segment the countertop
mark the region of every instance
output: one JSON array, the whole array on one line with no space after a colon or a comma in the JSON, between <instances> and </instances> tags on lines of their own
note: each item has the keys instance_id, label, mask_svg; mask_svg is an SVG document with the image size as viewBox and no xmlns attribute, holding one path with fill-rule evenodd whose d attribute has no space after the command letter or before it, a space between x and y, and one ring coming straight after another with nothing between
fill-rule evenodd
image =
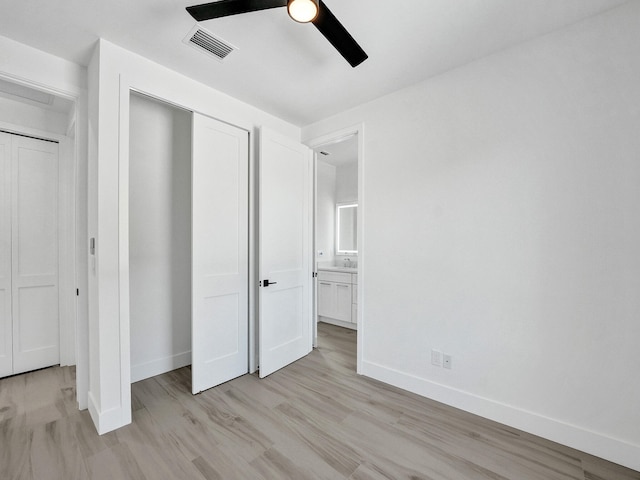
<instances>
[{"instance_id":1,"label":"countertop","mask_svg":"<svg viewBox=\"0 0 640 480\"><path fill-rule=\"evenodd\" d=\"M357 274L359 272L358 271L357 267L351 267L329 266L318 266L318 270L325 271L329 271L347 273L353 273Z\"/></svg>"}]
</instances>

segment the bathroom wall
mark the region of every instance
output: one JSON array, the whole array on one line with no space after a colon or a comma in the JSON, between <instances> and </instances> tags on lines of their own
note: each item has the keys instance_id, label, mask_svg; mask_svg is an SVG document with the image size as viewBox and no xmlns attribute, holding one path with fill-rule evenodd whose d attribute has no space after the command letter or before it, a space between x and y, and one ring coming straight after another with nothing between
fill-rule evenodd
<instances>
[{"instance_id":1,"label":"bathroom wall","mask_svg":"<svg viewBox=\"0 0 640 480\"><path fill-rule=\"evenodd\" d=\"M337 168L323 161L317 160L316 223L316 261L331 264L333 264L335 253L335 244L334 240L335 224L336 180ZM319 251L323 252L322 257L318 253Z\"/></svg>"},{"instance_id":2,"label":"bathroom wall","mask_svg":"<svg viewBox=\"0 0 640 480\"><path fill-rule=\"evenodd\" d=\"M336 203L358 202L358 167L357 158L352 162L339 166L336 170L336 195L335 199ZM358 255L350 255L348 256L342 255L337 258L337 264L342 265L347 259L350 260L349 266L357 266Z\"/></svg>"},{"instance_id":3,"label":"bathroom wall","mask_svg":"<svg viewBox=\"0 0 640 480\"><path fill-rule=\"evenodd\" d=\"M337 167L336 172L336 196L335 194L336 203L357 202L358 196L358 172L357 157L353 162Z\"/></svg>"},{"instance_id":4,"label":"bathroom wall","mask_svg":"<svg viewBox=\"0 0 640 480\"><path fill-rule=\"evenodd\" d=\"M358 198L357 160L351 163L336 167L321 160L317 161L317 190L316 199L317 203L316 234L316 262L327 265L342 264L348 257L355 266L358 256L335 256L335 211L337 203L356 202ZM319 250L323 252L322 256L318 255Z\"/></svg>"}]
</instances>

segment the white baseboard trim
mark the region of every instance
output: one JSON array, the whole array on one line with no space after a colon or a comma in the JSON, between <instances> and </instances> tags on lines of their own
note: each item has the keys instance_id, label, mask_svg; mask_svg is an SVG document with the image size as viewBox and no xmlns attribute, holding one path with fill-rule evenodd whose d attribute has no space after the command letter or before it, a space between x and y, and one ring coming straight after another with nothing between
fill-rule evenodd
<instances>
[{"instance_id":1,"label":"white baseboard trim","mask_svg":"<svg viewBox=\"0 0 640 480\"><path fill-rule=\"evenodd\" d=\"M327 317L319 316L317 321L330 324L354 330L357 330L357 326L355 323L347 322Z\"/></svg>"},{"instance_id":2,"label":"white baseboard trim","mask_svg":"<svg viewBox=\"0 0 640 480\"><path fill-rule=\"evenodd\" d=\"M531 412L462 391L403 372L364 360L362 364L362 374L372 378L445 404L547 439L633 469L640 472L640 446L632 444Z\"/></svg>"},{"instance_id":3,"label":"white baseboard trim","mask_svg":"<svg viewBox=\"0 0 640 480\"><path fill-rule=\"evenodd\" d=\"M191 351L188 351L165 357L141 364L131 366L131 383L133 383L183 367L191 364Z\"/></svg>"},{"instance_id":4,"label":"white baseboard trim","mask_svg":"<svg viewBox=\"0 0 640 480\"><path fill-rule=\"evenodd\" d=\"M88 410L99 435L101 435L117 429L131 423L131 411L125 412L121 407L117 407L101 412L99 406L91 392L88 392Z\"/></svg>"}]
</instances>

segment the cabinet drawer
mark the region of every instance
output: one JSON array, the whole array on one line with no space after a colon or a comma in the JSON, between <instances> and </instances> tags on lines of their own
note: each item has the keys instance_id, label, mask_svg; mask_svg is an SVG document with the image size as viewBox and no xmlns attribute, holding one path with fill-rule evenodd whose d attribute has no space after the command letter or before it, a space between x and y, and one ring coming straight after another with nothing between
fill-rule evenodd
<instances>
[{"instance_id":1,"label":"cabinet drawer","mask_svg":"<svg viewBox=\"0 0 640 480\"><path fill-rule=\"evenodd\" d=\"M346 283L351 284L351 273L346 273L318 270L318 281L326 281L338 283Z\"/></svg>"}]
</instances>

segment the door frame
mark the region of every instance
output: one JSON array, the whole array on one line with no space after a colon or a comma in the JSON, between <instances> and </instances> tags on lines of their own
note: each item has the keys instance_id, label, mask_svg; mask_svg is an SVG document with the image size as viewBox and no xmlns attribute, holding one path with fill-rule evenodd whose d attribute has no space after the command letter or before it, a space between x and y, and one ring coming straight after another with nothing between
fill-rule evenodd
<instances>
[{"instance_id":1,"label":"door frame","mask_svg":"<svg viewBox=\"0 0 640 480\"><path fill-rule=\"evenodd\" d=\"M253 124L238 118L233 121L226 120L214 112L183 100L182 95L174 87L144 75L128 74L119 74L119 94L118 123L119 131L118 154L118 216L119 220L118 237L118 280L119 308L120 398L122 410L121 425L131 424L131 369L130 346L129 251L129 198L130 94L134 92L175 107L212 118L247 131L249 136L249 153L248 157L249 167L249 219L249 281L248 285L249 303L248 307L249 345L249 374L257 370L256 341L256 301L257 269L255 245L257 199L255 189L255 167L254 143L256 139Z\"/></svg>"},{"instance_id":2,"label":"door frame","mask_svg":"<svg viewBox=\"0 0 640 480\"><path fill-rule=\"evenodd\" d=\"M61 366L67 366L76 364L79 357L77 350L78 345L77 336L76 266L76 159L74 141L68 136L0 121L0 130L12 134L31 137L43 141L52 141L58 144L59 173L58 189L58 283L59 287L58 298L59 338L59 361Z\"/></svg>"},{"instance_id":3,"label":"door frame","mask_svg":"<svg viewBox=\"0 0 640 480\"><path fill-rule=\"evenodd\" d=\"M356 135L358 151L357 165L358 177L358 213L357 226L358 262L357 307L357 363L356 370L358 374L362 374L363 352L362 346L366 328L364 319L365 303L364 287L365 283L365 241L364 236L365 212L363 207L365 200L364 175L365 171L364 150L364 122L337 130L327 134L309 139L304 143L313 150L327 144L333 143L350 136ZM313 286L313 292L314 331L317 327L317 280ZM314 154L314 186L317 186L317 155ZM314 228L313 235L315 249L315 233L316 217L315 198L317 191L314 187ZM316 252L312 250L314 271L317 271Z\"/></svg>"}]
</instances>

